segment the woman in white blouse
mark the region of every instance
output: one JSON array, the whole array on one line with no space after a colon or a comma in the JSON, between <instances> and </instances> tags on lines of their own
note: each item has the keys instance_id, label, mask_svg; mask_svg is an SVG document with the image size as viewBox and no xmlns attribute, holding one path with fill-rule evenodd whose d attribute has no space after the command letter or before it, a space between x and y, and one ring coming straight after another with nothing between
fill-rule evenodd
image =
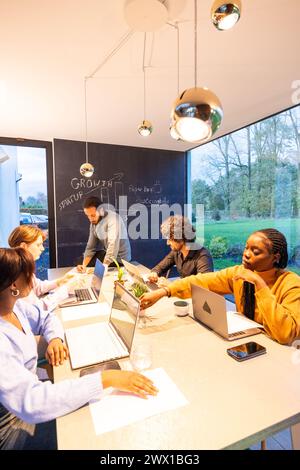
<instances>
[{"instance_id":1,"label":"woman in white blouse","mask_svg":"<svg viewBox=\"0 0 300 470\"><path fill-rule=\"evenodd\" d=\"M66 380L54 384L49 381L41 382L36 375L37 361L37 346L34 335L43 335L48 345L46 355L49 363L55 366L61 365L68 355L68 351L63 341L64 336L62 325L55 314L41 310L37 305L32 305L22 300L31 291L34 266L34 261L28 251L21 248L12 249L0 248L0 449L19 449L24 446L25 438L29 435L33 435L35 424L52 420L58 417L76 410L93 399L101 397L104 388L111 387L130 392L144 398L149 394L154 395L158 392L151 380L139 373L121 370L106 370L101 373L97 372L79 378Z\"/></svg>"}]
</instances>

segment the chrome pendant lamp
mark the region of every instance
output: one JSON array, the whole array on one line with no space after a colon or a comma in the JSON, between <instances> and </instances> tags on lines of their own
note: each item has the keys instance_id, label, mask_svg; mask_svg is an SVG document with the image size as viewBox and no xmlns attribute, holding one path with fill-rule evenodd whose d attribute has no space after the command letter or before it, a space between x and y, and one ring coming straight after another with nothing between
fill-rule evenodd
<instances>
[{"instance_id":1,"label":"chrome pendant lamp","mask_svg":"<svg viewBox=\"0 0 300 470\"><path fill-rule=\"evenodd\" d=\"M146 80L145 61L146 41L146 31L144 34L144 40L143 61L143 83L144 109L144 119L138 127L138 133L143 137L147 137L152 133L153 129L152 125L150 121L145 119L146 113Z\"/></svg>"},{"instance_id":2,"label":"chrome pendant lamp","mask_svg":"<svg viewBox=\"0 0 300 470\"><path fill-rule=\"evenodd\" d=\"M220 101L216 95L206 87L201 88L197 87L197 0L193 0L195 9L194 18L195 46L194 44L195 58L195 84L194 88L187 89L176 99L171 112L171 136L176 135L183 141L194 143L203 143L211 138L220 126L223 116L223 110Z\"/></svg>"},{"instance_id":3,"label":"chrome pendant lamp","mask_svg":"<svg viewBox=\"0 0 300 470\"><path fill-rule=\"evenodd\" d=\"M239 20L241 15L241 0L235 0L228 2L225 0L215 0L212 6L211 13L211 17L213 23L217 29L222 31L231 29Z\"/></svg>"},{"instance_id":4,"label":"chrome pendant lamp","mask_svg":"<svg viewBox=\"0 0 300 470\"><path fill-rule=\"evenodd\" d=\"M80 167L80 174L85 177L87 178L91 177L94 173L94 167L88 160L88 145L87 124L87 78L85 78L84 83L84 92L85 112L85 146L86 162L83 163Z\"/></svg>"}]
</instances>

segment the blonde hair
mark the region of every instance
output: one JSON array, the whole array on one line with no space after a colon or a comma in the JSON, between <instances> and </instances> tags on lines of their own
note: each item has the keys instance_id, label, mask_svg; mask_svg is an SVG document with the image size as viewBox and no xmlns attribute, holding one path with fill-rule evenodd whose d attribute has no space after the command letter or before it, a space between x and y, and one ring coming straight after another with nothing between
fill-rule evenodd
<instances>
[{"instance_id":1,"label":"blonde hair","mask_svg":"<svg viewBox=\"0 0 300 470\"><path fill-rule=\"evenodd\" d=\"M11 233L8 240L9 245L11 248L15 248L21 245L22 242L29 245L37 240L39 236L42 236L43 242L46 238L46 235L39 227L31 225L22 225L15 228Z\"/></svg>"}]
</instances>

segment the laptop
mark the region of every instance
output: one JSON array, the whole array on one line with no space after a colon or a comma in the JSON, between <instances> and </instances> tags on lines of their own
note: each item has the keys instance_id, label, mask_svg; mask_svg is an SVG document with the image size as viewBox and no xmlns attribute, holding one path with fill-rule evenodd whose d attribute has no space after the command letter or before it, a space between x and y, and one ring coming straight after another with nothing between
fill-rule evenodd
<instances>
[{"instance_id":1,"label":"laptop","mask_svg":"<svg viewBox=\"0 0 300 470\"><path fill-rule=\"evenodd\" d=\"M135 297L119 283L115 283L114 296L109 321L90 324L82 326L66 329L65 334L68 346L71 365L72 369L76 369L97 364L129 357L132 346L138 318L139 316L140 304L139 300Z\"/></svg>"},{"instance_id":2,"label":"laptop","mask_svg":"<svg viewBox=\"0 0 300 470\"><path fill-rule=\"evenodd\" d=\"M144 266L139 267L127 261L122 259L122 262L127 271L135 280L144 285L147 287L148 291L151 291L159 289L159 287L156 283L145 280L143 279L152 271Z\"/></svg>"},{"instance_id":3,"label":"laptop","mask_svg":"<svg viewBox=\"0 0 300 470\"><path fill-rule=\"evenodd\" d=\"M192 292L193 318L203 324L225 339L230 341L254 335L262 332L260 328L264 328L259 324L251 320L237 312L226 311L226 301L223 296L196 285L192 284L191 286Z\"/></svg>"},{"instance_id":4,"label":"laptop","mask_svg":"<svg viewBox=\"0 0 300 470\"><path fill-rule=\"evenodd\" d=\"M59 304L59 308L88 304L97 303L99 299L101 288L102 283L105 272L105 265L96 258L96 262L91 284L91 287L79 289L74 289L74 294L69 294L67 299Z\"/></svg>"}]
</instances>

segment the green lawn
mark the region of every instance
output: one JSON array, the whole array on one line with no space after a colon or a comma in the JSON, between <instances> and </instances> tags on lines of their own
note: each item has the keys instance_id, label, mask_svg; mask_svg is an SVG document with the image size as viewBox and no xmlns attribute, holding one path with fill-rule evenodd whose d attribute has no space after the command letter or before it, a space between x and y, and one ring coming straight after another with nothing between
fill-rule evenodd
<instances>
[{"instance_id":1,"label":"green lawn","mask_svg":"<svg viewBox=\"0 0 300 470\"><path fill-rule=\"evenodd\" d=\"M244 244L251 233L259 229L266 228L275 228L282 232L286 236L290 255L293 253L294 246L300 246L300 218L290 219L251 219L231 221L222 221L205 222L204 232L205 236L204 246L209 247L210 240L215 236L225 237L228 242L228 246L240 244ZM228 266L236 264L235 260L223 258L224 259L214 259L215 269L221 269ZM292 265L288 268L300 274L300 268L296 266Z\"/></svg>"}]
</instances>

